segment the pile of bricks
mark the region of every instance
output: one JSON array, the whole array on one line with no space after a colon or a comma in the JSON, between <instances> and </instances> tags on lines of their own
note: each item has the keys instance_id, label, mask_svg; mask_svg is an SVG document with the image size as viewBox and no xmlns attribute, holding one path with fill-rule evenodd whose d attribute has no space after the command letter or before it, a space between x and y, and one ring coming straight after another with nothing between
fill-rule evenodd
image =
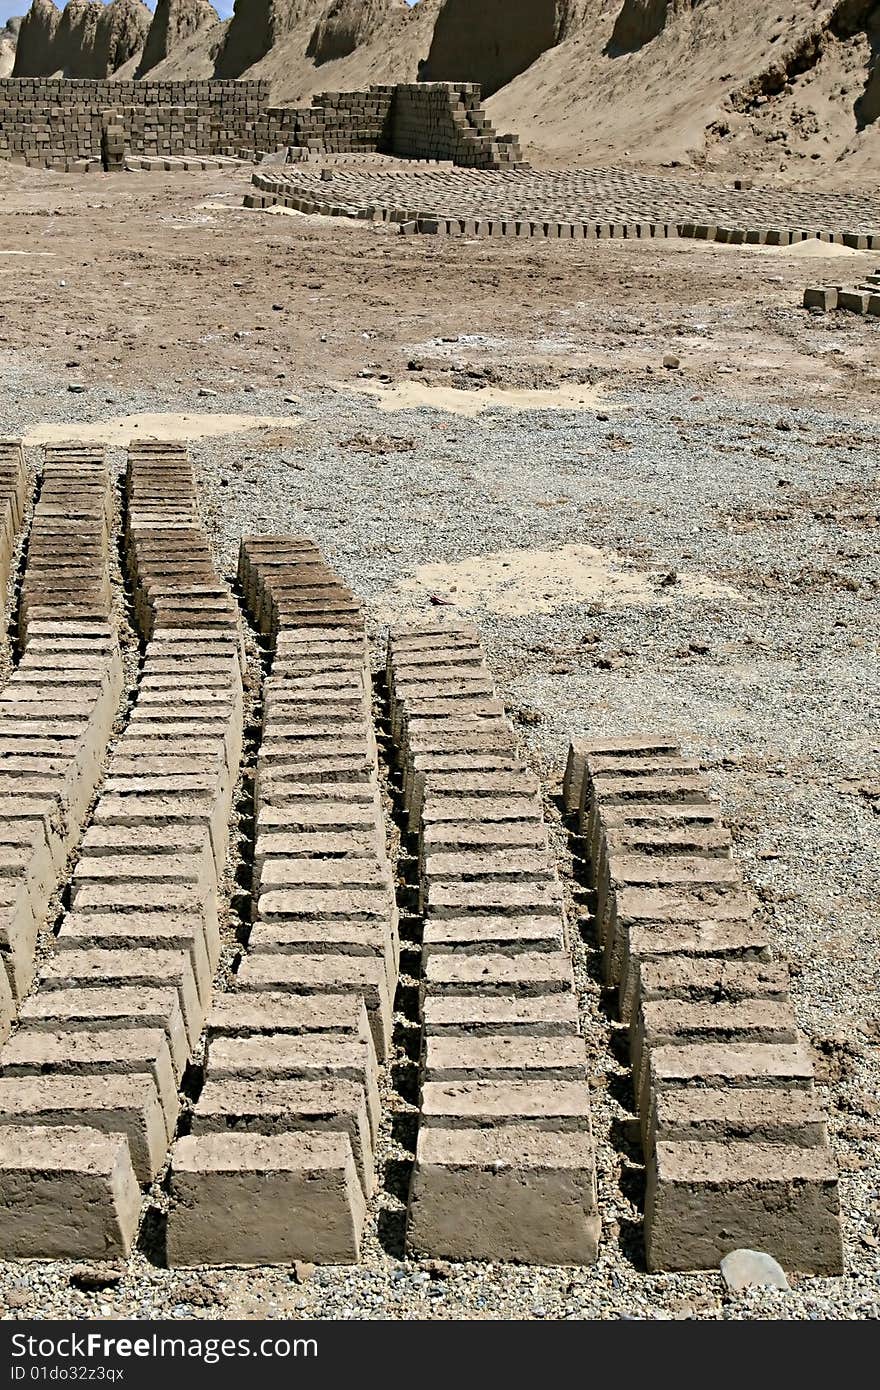
<instances>
[{"instance_id":1,"label":"pile of bricks","mask_svg":"<svg viewBox=\"0 0 880 1390\"><path fill-rule=\"evenodd\" d=\"M862 315L880 316L880 270L865 276L861 283L849 289L842 285L828 285L806 288L804 295L803 306L808 309L830 312L839 309Z\"/></svg>"},{"instance_id":2,"label":"pile of bricks","mask_svg":"<svg viewBox=\"0 0 880 1390\"><path fill-rule=\"evenodd\" d=\"M205 1086L194 1108L191 1135L177 1141L172 1154L168 1255L171 1264L217 1262L357 1261L367 1201L375 1192L374 1148L379 1117L377 1061L388 1057L398 965L397 912L379 791L368 657L361 605L308 540L291 536L243 541L238 573L247 608L274 651L271 674L265 683L263 729L256 775L253 919L246 952L229 993L217 999L208 1027Z\"/></svg>"},{"instance_id":3,"label":"pile of bricks","mask_svg":"<svg viewBox=\"0 0 880 1390\"><path fill-rule=\"evenodd\" d=\"M539 784L517 758L513 732L488 673L475 629L462 626L427 626L394 632L387 649L391 731L403 784L403 808L417 843L420 897L424 913L420 1126L408 1208L407 1242L416 1252L455 1259L512 1260L541 1264L590 1263L596 1259L599 1232L585 1047L580 1031L561 893L543 819Z\"/></svg>"},{"instance_id":4,"label":"pile of bricks","mask_svg":"<svg viewBox=\"0 0 880 1390\"><path fill-rule=\"evenodd\" d=\"M731 853L731 840L696 761L683 758L674 740L661 737L629 737L571 744L564 786L565 808L577 818L595 898L596 927L608 983L619 990L621 1019L629 1024L631 1061L647 1174L645 1221L646 1256L649 1270L713 1269L735 1247L752 1247L772 1253L786 1269L826 1275L843 1272L836 1170L814 1089L812 1063L789 1002L787 969L774 961Z\"/></svg>"},{"instance_id":5,"label":"pile of bricks","mask_svg":"<svg viewBox=\"0 0 880 1390\"><path fill-rule=\"evenodd\" d=\"M72 879L69 908L60 923L56 950L42 968L36 990L20 1009L20 1026L0 1054L0 1242L9 1255L94 1257L127 1253L140 1217L140 1188L159 1173L177 1125L179 1084L202 1030L219 953L218 882L225 866L228 819L242 745L242 693L237 609L230 594L217 582L196 513L193 482L185 450L165 445L142 445L129 455L126 556L134 589L135 615L146 642L135 707L115 746ZM67 682L77 675L76 705L104 694L103 744L118 701L118 651L107 630L78 610L66 621L64 655ZM67 513L59 517L69 547L86 528L69 522L90 491L84 465L70 472ZM103 565L83 570L79 584L93 601L106 589L106 532ZM115 683L84 665L89 643L109 649ZM26 654L12 685L49 624L39 609L28 614ZM72 719L73 693L58 718ZM73 574L60 593L78 594ZM90 765L91 787L98 779L97 754ZM106 471L93 484L108 488ZM29 564L24 588L34 587Z\"/></svg>"}]
</instances>

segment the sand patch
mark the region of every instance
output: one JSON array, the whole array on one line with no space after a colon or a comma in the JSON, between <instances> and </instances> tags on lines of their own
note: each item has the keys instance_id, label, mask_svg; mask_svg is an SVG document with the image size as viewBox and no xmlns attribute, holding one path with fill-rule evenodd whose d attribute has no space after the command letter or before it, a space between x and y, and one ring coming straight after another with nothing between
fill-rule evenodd
<instances>
[{"instance_id":1,"label":"sand patch","mask_svg":"<svg viewBox=\"0 0 880 1390\"><path fill-rule=\"evenodd\" d=\"M368 394L374 398L380 410L390 412L424 408L440 410L473 418L491 409L504 409L513 411L558 410L576 411L598 409L612 410L621 408L609 403L600 388L587 384L566 383L558 387L544 390L488 387L473 391L459 390L454 387L407 381L389 386L378 383L348 383L341 388Z\"/></svg>"},{"instance_id":2,"label":"sand patch","mask_svg":"<svg viewBox=\"0 0 880 1390\"><path fill-rule=\"evenodd\" d=\"M622 606L675 602L682 598L708 600L740 600L738 591L695 572L679 572L675 583L663 584L665 570L637 570L616 553L581 544L570 544L552 550L522 549L495 552L451 563L433 562L420 566L413 574L399 581L378 600L384 613L423 607L432 596L449 601L459 611L481 611L511 617L547 612L586 601Z\"/></svg>"},{"instance_id":3,"label":"sand patch","mask_svg":"<svg viewBox=\"0 0 880 1390\"><path fill-rule=\"evenodd\" d=\"M36 446L74 440L123 448L134 440L149 438L168 442L220 437L255 430L300 429L301 421L295 417L266 416L216 413L140 413L88 422L45 422L36 426L24 439L25 445Z\"/></svg>"}]
</instances>

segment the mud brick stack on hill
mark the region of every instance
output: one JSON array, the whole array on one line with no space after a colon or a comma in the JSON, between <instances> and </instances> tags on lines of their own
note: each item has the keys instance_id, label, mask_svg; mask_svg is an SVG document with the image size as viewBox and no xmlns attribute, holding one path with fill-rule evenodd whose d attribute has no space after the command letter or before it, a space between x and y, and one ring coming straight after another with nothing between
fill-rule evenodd
<instances>
[{"instance_id":1,"label":"mud brick stack on hill","mask_svg":"<svg viewBox=\"0 0 880 1390\"><path fill-rule=\"evenodd\" d=\"M256 829L253 880L253 921L244 957L230 992L217 998L208 1027L206 1083L194 1109L191 1135L177 1142L172 1157L168 1250L172 1264L212 1262L357 1261L366 1206L376 1184L373 1154L379 1117L377 1065L389 1052L398 962L397 911L379 790L367 648L361 606L309 540L295 536L243 540L239 565L240 586L254 623L272 644L272 671L265 683L263 723L254 794Z\"/></svg>"},{"instance_id":2,"label":"mud brick stack on hill","mask_svg":"<svg viewBox=\"0 0 880 1390\"><path fill-rule=\"evenodd\" d=\"M72 879L69 908L62 917L54 953L43 966L37 988L20 1010L20 1027L0 1052L0 1239L5 1250L19 1256L101 1257L128 1252L139 1220L140 1191L162 1168L178 1119L178 1088L203 1027L219 952L218 881L225 865L228 821L241 752L242 695L237 607L206 560L207 546L195 509L193 480L184 448L143 445L130 454L127 476L126 558L136 597L136 615L146 641L135 706L115 745ZM29 617L26 661L48 623ZM101 568L96 565L89 586L98 595L106 589L106 544ZM77 616L76 632L90 635L97 622ZM85 527L72 528L67 514L68 545ZM87 493L82 481L68 502Z\"/></svg>"},{"instance_id":3,"label":"mud brick stack on hill","mask_svg":"<svg viewBox=\"0 0 880 1390\"><path fill-rule=\"evenodd\" d=\"M619 987L621 1016L629 1024L634 1091L641 1122L647 1174L645 1233L649 1270L712 1268L737 1246L768 1250L786 1269L826 1275L843 1271L836 1170L814 1090L812 1062L789 1002L787 969L774 961L731 852L731 840L696 762L683 758L674 739L651 736L572 744L564 784L565 807L577 816L595 896L597 931L609 984Z\"/></svg>"},{"instance_id":4,"label":"mud brick stack on hill","mask_svg":"<svg viewBox=\"0 0 880 1390\"><path fill-rule=\"evenodd\" d=\"M420 1126L408 1208L407 1242L417 1253L458 1259L513 1260L542 1264L589 1263L596 1259L598 1232L589 1096L560 888L542 816L539 786L517 757L512 729L498 698L473 627L429 626L393 632L388 649L391 732L403 781L403 807L416 840L424 914Z\"/></svg>"}]
</instances>

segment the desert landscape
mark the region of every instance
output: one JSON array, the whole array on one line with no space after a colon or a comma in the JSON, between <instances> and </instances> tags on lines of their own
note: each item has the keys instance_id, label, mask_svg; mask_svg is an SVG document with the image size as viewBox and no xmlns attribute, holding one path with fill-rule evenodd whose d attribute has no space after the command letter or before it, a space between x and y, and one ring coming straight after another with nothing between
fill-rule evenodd
<instances>
[{"instance_id":1,"label":"desert landscape","mask_svg":"<svg viewBox=\"0 0 880 1390\"><path fill-rule=\"evenodd\" d=\"M539 0L240 0L225 20L204 0L37 1L0 31L0 570L8 604L0 661L0 817L4 889L0 982L0 1308L5 1319L874 1320L880 1313L880 1059L878 674L880 367L880 5L853 0Z\"/></svg>"}]
</instances>

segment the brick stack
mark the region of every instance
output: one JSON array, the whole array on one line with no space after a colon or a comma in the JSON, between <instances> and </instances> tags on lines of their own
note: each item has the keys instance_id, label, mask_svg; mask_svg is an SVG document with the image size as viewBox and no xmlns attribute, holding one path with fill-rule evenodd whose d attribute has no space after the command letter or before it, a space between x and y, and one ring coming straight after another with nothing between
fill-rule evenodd
<instances>
[{"instance_id":1,"label":"brick stack","mask_svg":"<svg viewBox=\"0 0 880 1390\"><path fill-rule=\"evenodd\" d=\"M311 107L297 108L269 107L254 124L253 139L256 151L270 151L286 145L306 150L333 153L362 153L387 149L390 135L394 87L373 87L368 92L324 93L313 96Z\"/></svg>"},{"instance_id":2,"label":"brick stack","mask_svg":"<svg viewBox=\"0 0 880 1390\"><path fill-rule=\"evenodd\" d=\"M770 1252L788 1269L817 1274L840 1274L842 1259L836 1172L814 1091L811 1059L789 1003L787 969L771 961L767 942L731 856L730 841L697 763L682 757L674 739L629 737L605 742L576 742L570 750L564 788L566 808L577 814L596 898L596 920L608 983L619 987L621 1016L629 1024L634 1087L640 1115L647 1172L645 1233L649 1270L710 1269L734 1248L748 1246Z\"/></svg>"},{"instance_id":3,"label":"brick stack","mask_svg":"<svg viewBox=\"0 0 880 1390\"><path fill-rule=\"evenodd\" d=\"M21 528L28 492L27 475L22 447L18 441L0 439L0 601L5 601L17 538Z\"/></svg>"},{"instance_id":4,"label":"brick stack","mask_svg":"<svg viewBox=\"0 0 880 1390\"><path fill-rule=\"evenodd\" d=\"M100 161L105 113L110 110L117 112L125 133L125 143L134 153L147 155L232 154L239 145L252 143L252 131L269 98L268 82L206 81L173 82L80 80L30 78L0 80L0 157L69 168L78 161Z\"/></svg>"},{"instance_id":5,"label":"brick stack","mask_svg":"<svg viewBox=\"0 0 880 1390\"><path fill-rule=\"evenodd\" d=\"M242 744L242 696L236 606L227 592L220 596L196 513L193 483L185 448L143 444L129 454L126 547L139 625L148 638L134 710L116 745L73 877L70 904L60 926L56 951L43 968L38 988L21 1009L21 1027L0 1053L0 1146L6 1124L46 1127L49 1169L31 1147L23 1174L20 1146L0 1156L0 1181L9 1183L2 1200L2 1237L18 1255L92 1257L128 1251L140 1209L137 1183L149 1183L161 1169L177 1123L179 1082L201 1034L219 953L218 881L225 864L228 819Z\"/></svg>"},{"instance_id":6,"label":"brick stack","mask_svg":"<svg viewBox=\"0 0 880 1390\"><path fill-rule=\"evenodd\" d=\"M515 1260L541 1264L590 1263L596 1258L599 1229L585 1060L559 884L542 817L539 782L524 769L473 628L437 626L395 632L389 644L388 663L392 737L402 774L404 810L417 837L424 924L420 1127L408 1209L408 1242L415 1251L456 1259Z\"/></svg>"},{"instance_id":7,"label":"brick stack","mask_svg":"<svg viewBox=\"0 0 880 1390\"><path fill-rule=\"evenodd\" d=\"M262 737L255 784L256 828L252 930L232 992L218 999L209 1025L206 1083L193 1113L192 1135L178 1141L173 1152L168 1247L171 1264L236 1261L285 1262L295 1258L326 1262L357 1261L367 1200L376 1188L373 1155L379 1111L377 1064L389 1051L398 963L396 906L379 792L366 641L361 606L307 539L271 536L242 542L238 576L249 611L274 651L272 675L266 680Z\"/></svg>"},{"instance_id":8,"label":"brick stack","mask_svg":"<svg viewBox=\"0 0 880 1390\"><path fill-rule=\"evenodd\" d=\"M859 284L849 289L842 285L809 287L804 292L803 304L805 308L828 312L839 309L863 315L880 316L880 270L865 276Z\"/></svg>"},{"instance_id":9,"label":"brick stack","mask_svg":"<svg viewBox=\"0 0 880 1390\"><path fill-rule=\"evenodd\" d=\"M470 83L431 83L427 84L402 84L395 87L391 137L391 152L402 157L452 160L456 165L483 168L510 167L522 162L520 147L514 137L498 138L482 107L479 85Z\"/></svg>"}]
</instances>

